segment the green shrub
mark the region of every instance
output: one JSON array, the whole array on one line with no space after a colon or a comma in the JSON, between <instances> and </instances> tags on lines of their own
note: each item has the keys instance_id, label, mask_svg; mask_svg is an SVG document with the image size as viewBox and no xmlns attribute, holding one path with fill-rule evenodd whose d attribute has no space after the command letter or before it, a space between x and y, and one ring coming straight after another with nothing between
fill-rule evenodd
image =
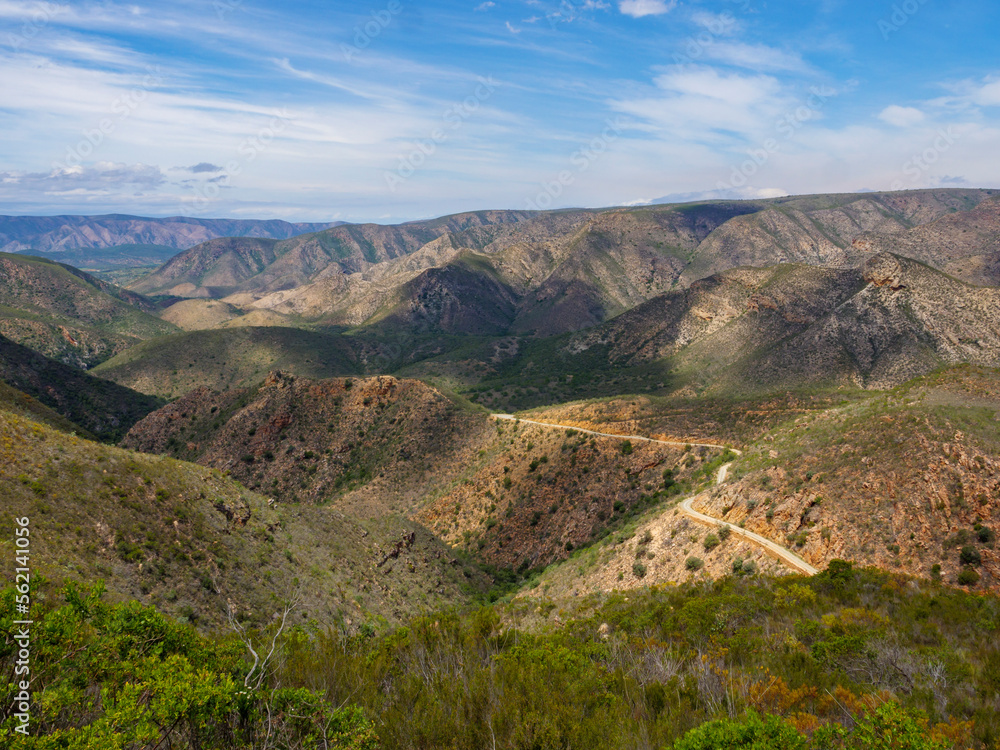
<instances>
[{"instance_id":1,"label":"green shrub","mask_svg":"<svg viewBox=\"0 0 1000 750\"><path fill-rule=\"evenodd\" d=\"M743 720L723 719L706 723L690 731L674 743L672 750L808 750L809 744L805 737L783 720L775 716L767 716L763 719L754 712L750 712Z\"/></svg>"},{"instance_id":2,"label":"green shrub","mask_svg":"<svg viewBox=\"0 0 1000 750\"><path fill-rule=\"evenodd\" d=\"M972 546L965 546L961 549L960 556L960 563L963 565L980 565L982 561L980 552Z\"/></svg>"},{"instance_id":3,"label":"green shrub","mask_svg":"<svg viewBox=\"0 0 1000 750\"><path fill-rule=\"evenodd\" d=\"M634 574L637 578L641 578L645 576L647 571L646 566L642 563L637 561L632 565L632 570Z\"/></svg>"},{"instance_id":4,"label":"green shrub","mask_svg":"<svg viewBox=\"0 0 1000 750\"><path fill-rule=\"evenodd\" d=\"M715 548L721 544L720 538L714 533L710 533L705 536L703 542L703 546L706 551L710 551Z\"/></svg>"},{"instance_id":5,"label":"green shrub","mask_svg":"<svg viewBox=\"0 0 1000 750\"><path fill-rule=\"evenodd\" d=\"M685 563L686 568L691 571L698 571L704 567L704 561L700 558L692 556L693 557L688 557Z\"/></svg>"},{"instance_id":6,"label":"green shrub","mask_svg":"<svg viewBox=\"0 0 1000 750\"><path fill-rule=\"evenodd\" d=\"M967 586L972 586L978 583L980 579L980 575L974 568L966 567L957 575L957 581L960 585Z\"/></svg>"}]
</instances>

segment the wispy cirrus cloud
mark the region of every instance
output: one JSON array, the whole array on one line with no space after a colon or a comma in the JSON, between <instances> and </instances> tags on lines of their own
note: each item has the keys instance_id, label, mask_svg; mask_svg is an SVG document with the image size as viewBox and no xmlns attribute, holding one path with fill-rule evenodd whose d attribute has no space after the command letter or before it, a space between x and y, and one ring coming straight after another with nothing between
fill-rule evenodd
<instances>
[{"instance_id":1,"label":"wispy cirrus cloud","mask_svg":"<svg viewBox=\"0 0 1000 750\"><path fill-rule=\"evenodd\" d=\"M798 53L779 49L762 44L749 44L734 42L719 42L707 47L705 55L706 59L758 71L793 71L804 72L810 68Z\"/></svg>"},{"instance_id":2,"label":"wispy cirrus cloud","mask_svg":"<svg viewBox=\"0 0 1000 750\"><path fill-rule=\"evenodd\" d=\"M671 12L677 5L677 0L621 0L619 3L619 10L625 15L635 18L640 18L653 15L661 15Z\"/></svg>"}]
</instances>

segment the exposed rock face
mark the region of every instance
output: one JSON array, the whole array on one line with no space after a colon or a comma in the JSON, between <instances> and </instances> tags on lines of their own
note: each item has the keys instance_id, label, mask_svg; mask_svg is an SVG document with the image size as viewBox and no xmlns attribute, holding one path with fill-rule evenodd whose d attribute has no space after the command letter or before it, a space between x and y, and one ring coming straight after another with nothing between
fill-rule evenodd
<instances>
[{"instance_id":1,"label":"exposed rock face","mask_svg":"<svg viewBox=\"0 0 1000 750\"><path fill-rule=\"evenodd\" d=\"M856 249L868 252L888 252L919 260L964 281L979 285L1000 285L1000 197L993 196L966 210L949 211L944 215L903 232L885 233L881 231L867 232L853 242Z\"/></svg>"},{"instance_id":2,"label":"exposed rock face","mask_svg":"<svg viewBox=\"0 0 1000 750\"><path fill-rule=\"evenodd\" d=\"M694 373L698 384L718 392L773 390L807 383L846 384L877 388L892 387L946 363L970 362L990 366L1000 366L1000 289L972 287L914 261L880 252L858 269L831 270L799 265L778 266L766 269L736 269L694 283L687 289L658 297L594 329L578 334L564 346L565 355L578 356L595 347L606 347L608 367L637 367L662 360L670 370Z\"/></svg>"},{"instance_id":3,"label":"exposed rock face","mask_svg":"<svg viewBox=\"0 0 1000 750\"><path fill-rule=\"evenodd\" d=\"M862 270L863 278L868 282L878 287L887 287L895 292L905 287L902 278L903 270L898 260L893 256L887 253L880 253L865 261Z\"/></svg>"}]
</instances>

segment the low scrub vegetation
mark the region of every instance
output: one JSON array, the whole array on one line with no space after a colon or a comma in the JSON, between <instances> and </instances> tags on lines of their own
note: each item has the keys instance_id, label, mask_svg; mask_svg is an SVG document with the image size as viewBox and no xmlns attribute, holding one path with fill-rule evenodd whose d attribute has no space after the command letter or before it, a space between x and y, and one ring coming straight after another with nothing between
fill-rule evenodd
<instances>
[{"instance_id":1,"label":"low scrub vegetation","mask_svg":"<svg viewBox=\"0 0 1000 750\"><path fill-rule=\"evenodd\" d=\"M781 748L908 748L914 750L997 747L1000 730L996 701L1000 693L999 600L838 562L811 579L728 578L713 582L593 597L568 612L534 600L465 613L439 612L381 632L369 627L353 633L288 626L279 636L270 668L256 673L246 643L265 655L283 619L259 632L232 625L227 636L207 638L135 603L108 606L98 594L69 588L35 610L35 739L11 739L12 720L6 716L4 747L192 747L485 748ZM0 666L8 674L13 657L12 622L0 619ZM263 742L269 710L273 745ZM543 624L558 614L564 625L554 629ZM3 593L4 612L10 612L12 589Z\"/></svg>"}]
</instances>

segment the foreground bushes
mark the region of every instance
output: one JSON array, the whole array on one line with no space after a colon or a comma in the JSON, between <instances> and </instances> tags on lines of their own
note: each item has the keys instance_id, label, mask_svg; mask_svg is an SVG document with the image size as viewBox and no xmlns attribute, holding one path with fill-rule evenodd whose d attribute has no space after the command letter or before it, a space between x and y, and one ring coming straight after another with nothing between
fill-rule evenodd
<instances>
[{"instance_id":1,"label":"foreground bushes","mask_svg":"<svg viewBox=\"0 0 1000 750\"><path fill-rule=\"evenodd\" d=\"M31 643L31 719L28 737L14 731L18 723L13 711L15 647L12 636L13 589L0 593L0 746L14 750L62 748L97 750L152 748L328 748L375 750L377 743L373 728L357 707L335 708L321 694L299 687L280 686L269 673L247 685L246 645L235 637L218 640L201 637L190 627L169 620L152 609L134 602L110 605L101 600L102 587L83 594L71 586L63 591L65 604L56 608L37 608L32 612Z\"/></svg>"},{"instance_id":2,"label":"foreground bushes","mask_svg":"<svg viewBox=\"0 0 1000 750\"><path fill-rule=\"evenodd\" d=\"M565 750L571 748L695 750L720 748L764 750L935 750L1000 747L1000 601L994 596L975 595L838 563L816 577L775 579L739 576L707 584L656 588L582 601L555 621L550 603L530 599L470 613L443 612L379 634L369 626L352 635L311 627L290 628L277 642L275 666L257 688L240 638L209 639L135 604L107 605L96 595L66 590L66 604L35 615L39 668L34 709L38 739L13 741L0 735L1 747L186 748L292 748ZM0 667L8 676L11 662L10 620L0 621ZM256 634L252 643L270 644L270 635ZM2 732L11 731L10 714L3 714ZM9 593L1 604L9 612Z\"/></svg>"}]
</instances>

